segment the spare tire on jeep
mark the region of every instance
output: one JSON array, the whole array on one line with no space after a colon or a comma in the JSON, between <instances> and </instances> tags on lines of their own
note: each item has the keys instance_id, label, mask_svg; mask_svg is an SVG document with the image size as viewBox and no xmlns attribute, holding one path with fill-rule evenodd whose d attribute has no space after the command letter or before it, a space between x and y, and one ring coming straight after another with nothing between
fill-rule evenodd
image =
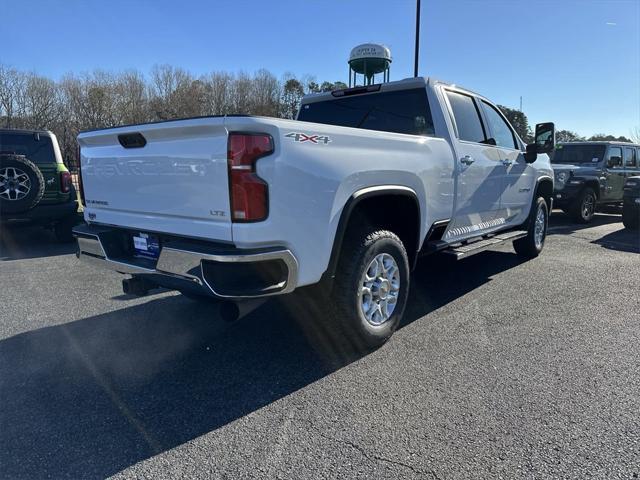
<instances>
[{"instance_id":1,"label":"spare tire on jeep","mask_svg":"<svg viewBox=\"0 0 640 480\"><path fill-rule=\"evenodd\" d=\"M23 155L7 154L0 154L0 215L3 213L18 213L27 211L35 207L42 198L45 188L45 184L43 176L41 172L37 166Z\"/></svg>"}]
</instances>

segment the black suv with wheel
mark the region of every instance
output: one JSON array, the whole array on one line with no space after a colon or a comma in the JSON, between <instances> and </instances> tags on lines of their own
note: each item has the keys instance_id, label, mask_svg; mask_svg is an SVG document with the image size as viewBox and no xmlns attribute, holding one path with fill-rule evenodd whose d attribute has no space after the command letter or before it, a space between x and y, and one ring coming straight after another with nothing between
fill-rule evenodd
<instances>
[{"instance_id":1,"label":"black suv with wheel","mask_svg":"<svg viewBox=\"0 0 640 480\"><path fill-rule=\"evenodd\" d=\"M576 142L570 143L558 144L552 158L552 166L555 174L554 191L554 205L561 208L579 223L589 223L598 207L606 205L621 205L623 200L623 186L627 177L640 174L640 145L618 142Z\"/></svg>"},{"instance_id":2,"label":"black suv with wheel","mask_svg":"<svg viewBox=\"0 0 640 480\"><path fill-rule=\"evenodd\" d=\"M640 228L640 176L628 177L624 186L623 209L623 223L626 228L636 230Z\"/></svg>"},{"instance_id":3,"label":"black suv with wheel","mask_svg":"<svg viewBox=\"0 0 640 480\"><path fill-rule=\"evenodd\" d=\"M53 228L56 237L61 241L73 241L71 229L78 221L78 204L70 173L63 163L55 134L47 131L0 129L0 226L4 227L11 224L25 222L34 223Z\"/></svg>"}]
</instances>

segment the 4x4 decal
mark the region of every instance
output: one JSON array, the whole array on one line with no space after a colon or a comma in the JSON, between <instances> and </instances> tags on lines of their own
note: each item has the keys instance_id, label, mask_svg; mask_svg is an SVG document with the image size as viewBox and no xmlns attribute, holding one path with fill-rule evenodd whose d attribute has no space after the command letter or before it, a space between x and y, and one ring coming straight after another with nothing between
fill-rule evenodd
<instances>
[{"instance_id":1,"label":"4x4 decal","mask_svg":"<svg viewBox=\"0 0 640 480\"><path fill-rule=\"evenodd\" d=\"M308 135L304 133L298 132L291 132L287 134L284 137L291 138L296 142L300 142L301 143L305 142L309 142L313 144L323 144L325 145L331 142L331 140L329 136L312 135Z\"/></svg>"}]
</instances>

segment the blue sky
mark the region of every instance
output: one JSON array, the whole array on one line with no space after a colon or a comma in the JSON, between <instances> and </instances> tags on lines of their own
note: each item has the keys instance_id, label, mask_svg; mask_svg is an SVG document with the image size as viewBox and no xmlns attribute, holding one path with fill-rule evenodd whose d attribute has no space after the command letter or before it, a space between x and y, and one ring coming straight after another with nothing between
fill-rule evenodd
<instances>
[{"instance_id":1,"label":"blue sky","mask_svg":"<svg viewBox=\"0 0 640 480\"><path fill-rule=\"evenodd\" d=\"M58 79L67 72L79 73L99 69L115 71L134 68L146 73L155 64L169 63L199 74L215 70L251 72L264 67L276 74L314 75L318 80L347 81L348 68L346 61L351 47L369 41L388 44L393 54L391 80L412 76L413 60L415 0L326 0L270 1L264 0L156 1L144 0L64 1L0 0L1 63ZM584 135L602 132L628 136L631 129L640 125L640 0L476 0L422 0L420 74L433 76L465 86L502 104L517 108L522 94L523 108L532 123L548 120Z\"/></svg>"}]
</instances>

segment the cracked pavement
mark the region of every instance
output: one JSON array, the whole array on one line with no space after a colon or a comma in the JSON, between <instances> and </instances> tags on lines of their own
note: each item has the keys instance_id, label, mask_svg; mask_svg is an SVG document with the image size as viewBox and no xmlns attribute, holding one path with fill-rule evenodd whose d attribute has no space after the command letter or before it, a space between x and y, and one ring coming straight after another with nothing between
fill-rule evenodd
<instances>
[{"instance_id":1,"label":"cracked pavement","mask_svg":"<svg viewBox=\"0 0 640 480\"><path fill-rule=\"evenodd\" d=\"M223 323L210 305L195 303L171 291L136 299L121 294L119 275L77 263L71 246L55 244L48 233L32 228L3 230L0 240L0 415L0 476L4 478L362 478L413 478L436 479L473 478L637 478L640 473L640 254L640 235L623 230L619 215L598 215L593 226L577 226L555 213L543 256L524 263L506 245L457 263L423 262L415 274L405 323L383 348L356 359L328 340L322 325L309 321L309 309L297 296L267 303L234 324Z\"/></svg>"}]
</instances>

